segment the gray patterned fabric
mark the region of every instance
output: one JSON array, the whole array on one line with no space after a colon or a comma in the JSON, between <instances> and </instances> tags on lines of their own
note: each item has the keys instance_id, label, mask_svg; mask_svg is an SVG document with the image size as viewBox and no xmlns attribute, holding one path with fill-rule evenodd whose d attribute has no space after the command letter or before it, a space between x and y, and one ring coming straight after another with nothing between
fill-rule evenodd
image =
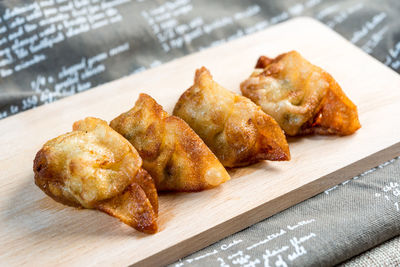
<instances>
[{"instance_id":1,"label":"gray patterned fabric","mask_svg":"<svg viewBox=\"0 0 400 267\"><path fill-rule=\"evenodd\" d=\"M90 89L100 84L151 68L185 55L228 42L297 16L310 16L320 21L366 52L397 72L400 72L400 55L399 51L400 21L398 17L400 6L400 0L275 0L271 1L259 0L98 0L72 1L14 0L12 1L0 1L0 119Z\"/></svg>"},{"instance_id":2,"label":"gray patterned fabric","mask_svg":"<svg viewBox=\"0 0 400 267\"><path fill-rule=\"evenodd\" d=\"M398 236L356 257L340 265L340 267L362 267L395 266L400 266L400 237Z\"/></svg>"},{"instance_id":3,"label":"gray patterned fabric","mask_svg":"<svg viewBox=\"0 0 400 267\"><path fill-rule=\"evenodd\" d=\"M334 265L361 253L400 234L400 158L396 158L368 171L282 212L218 242L175 263L171 266L271 266L327 266ZM377 256L376 261L391 261L383 256ZM359 260L360 264L368 262ZM386 252L390 255L390 251Z\"/></svg>"}]
</instances>

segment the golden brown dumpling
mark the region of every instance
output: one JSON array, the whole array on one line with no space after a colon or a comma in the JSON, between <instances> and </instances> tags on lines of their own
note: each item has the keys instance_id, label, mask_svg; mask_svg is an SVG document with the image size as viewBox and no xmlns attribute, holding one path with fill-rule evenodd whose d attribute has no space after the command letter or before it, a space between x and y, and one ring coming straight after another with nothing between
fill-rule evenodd
<instances>
[{"instance_id":1,"label":"golden brown dumpling","mask_svg":"<svg viewBox=\"0 0 400 267\"><path fill-rule=\"evenodd\" d=\"M62 135L47 142L37 154L34 162L35 184L55 200L67 205L101 210L117 218L140 231L154 234L157 230L158 198L154 183L149 174L141 168L142 160L133 146L124 138L107 125L105 121L94 118L88 118L74 123L73 131Z\"/></svg>"},{"instance_id":2,"label":"golden brown dumpling","mask_svg":"<svg viewBox=\"0 0 400 267\"><path fill-rule=\"evenodd\" d=\"M203 67L196 71L194 85L184 92L177 103L173 113L187 122L204 141L221 161L224 166L231 167L245 166L261 160L290 160L289 148L283 132L277 123L273 118L266 114L256 105L248 99L242 96L235 94L216 83L207 69Z\"/></svg>"},{"instance_id":3,"label":"golden brown dumpling","mask_svg":"<svg viewBox=\"0 0 400 267\"><path fill-rule=\"evenodd\" d=\"M130 141L138 151L143 160L143 166L151 175L154 179L158 190L163 191L197 191L214 187L230 179L229 175L215 156L204 143L188 125L180 119L174 116L169 116L155 100L146 94L140 94L139 98L132 109L111 121L110 126Z\"/></svg>"},{"instance_id":4,"label":"golden brown dumpling","mask_svg":"<svg viewBox=\"0 0 400 267\"><path fill-rule=\"evenodd\" d=\"M256 69L248 79L241 83L241 90L243 94L257 104L261 106L262 110L273 117L279 124L287 135L293 136L313 133L326 135L330 134L343 135L348 135L353 133L361 127L358 119L357 108L352 102L344 93L339 85L330 75L320 68L310 63L306 60L296 51L293 51L280 55L273 60L262 55L257 62Z\"/></svg>"}]
</instances>

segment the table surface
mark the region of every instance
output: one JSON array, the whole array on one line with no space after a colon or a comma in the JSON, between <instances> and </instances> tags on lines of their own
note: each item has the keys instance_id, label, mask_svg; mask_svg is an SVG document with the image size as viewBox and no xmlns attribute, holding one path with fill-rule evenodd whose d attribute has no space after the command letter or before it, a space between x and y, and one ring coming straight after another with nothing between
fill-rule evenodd
<instances>
[{"instance_id":1,"label":"table surface","mask_svg":"<svg viewBox=\"0 0 400 267\"><path fill-rule=\"evenodd\" d=\"M400 3L395 0L375 1L371 0L355 1L304 0L300 1L246 1L235 0L213 1L185 0L162 2L139 0L104 1L100 4L95 0L56 4L51 1L9 1L0 3L0 119L89 89L103 83L156 66L179 57L233 40L296 16L311 16L324 23L395 71L400 72L400 22L398 18ZM363 251L350 249L361 243L364 251L400 233L398 222L392 222L394 214L399 211L397 189L400 171L396 168L385 171L399 162L395 160L372 171L368 171L354 180L339 186L250 228L242 233L247 233L241 240L251 240L252 236L269 236L275 226L287 226L288 222L295 223L297 212L322 212L332 207L333 203L353 203L355 191L365 195L369 188L374 197L387 205L382 215L390 230L383 233L377 229L376 234L382 236L373 242L368 242L359 237L347 244L348 253L344 252L333 256L342 261ZM302 257L313 263L327 262L332 256L319 251L308 250ZM372 215L369 206L356 205L363 216ZM205 250L189 258L207 259L209 251ZM275 247L268 247L259 253L260 260L267 249L272 251ZM205 262L193 259L190 264L200 264ZM216 258L215 265L222 265L221 259ZM371 218L368 225L373 226L376 222ZM327 228L327 225L318 225L317 228ZM379 177L368 178L379 173ZM346 210L343 214L355 212ZM214 246L224 245L222 241ZM378 185L375 178L383 183Z\"/></svg>"}]
</instances>

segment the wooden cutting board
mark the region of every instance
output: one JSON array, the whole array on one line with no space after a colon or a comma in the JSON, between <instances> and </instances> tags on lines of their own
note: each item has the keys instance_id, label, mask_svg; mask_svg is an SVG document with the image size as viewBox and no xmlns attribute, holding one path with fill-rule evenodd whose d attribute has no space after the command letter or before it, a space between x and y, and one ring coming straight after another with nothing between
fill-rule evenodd
<instances>
[{"instance_id":1,"label":"wooden cutting board","mask_svg":"<svg viewBox=\"0 0 400 267\"><path fill-rule=\"evenodd\" d=\"M123 265L153 266L167 264L308 198L382 162L400 154L400 76L360 50L332 31L318 22L308 18L298 18L223 45L181 58L156 68L103 85L97 88L0 121L0 264L10 266L29 265L33 266L60 265L98 266ZM76 209L58 204L37 188L33 182L32 159L45 141L71 130L72 123L87 116L94 116L110 120L133 105L141 91L151 95L170 112L181 93L192 84L195 69L203 65L209 68L216 81L230 90L239 92L239 85L251 72L259 55L273 56L293 49L297 50L313 63L324 68L335 77L346 93L358 106L362 127L356 134L346 137L328 137L318 136L290 139L292 160L288 162L265 162L231 171L232 180L214 189L197 193L164 194L160 196L159 234L149 235L140 233L109 216L97 211Z\"/></svg>"}]
</instances>

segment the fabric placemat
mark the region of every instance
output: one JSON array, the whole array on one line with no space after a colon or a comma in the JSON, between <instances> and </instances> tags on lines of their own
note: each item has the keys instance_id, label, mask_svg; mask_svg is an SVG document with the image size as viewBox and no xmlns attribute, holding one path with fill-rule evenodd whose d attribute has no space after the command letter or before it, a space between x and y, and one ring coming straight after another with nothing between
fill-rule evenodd
<instances>
[{"instance_id":1,"label":"fabric placemat","mask_svg":"<svg viewBox=\"0 0 400 267\"><path fill-rule=\"evenodd\" d=\"M340 265L340 267L363 267L386 266L400 266L400 237L396 237L364 253L360 255L355 257L348 261Z\"/></svg>"},{"instance_id":2,"label":"fabric placemat","mask_svg":"<svg viewBox=\"0 0 400 267\"><path fill-rule=\"evenodd\" d=\"M75 94L91 89L100 84L151 68L185 55L225 43L243 36L248 35L297 16L310 16L320 21L368 53L396 71L400 72L400 22L399 18L400 0L339 0L275 0L271 1L259 0L157 0L81 0L77 1L51 0L32 1L15 0L13 1L0 1L0 119Z\"/></svg>"},{"instance_id":3,"label":"fabric placemat","mask_svg":"<svg viewBox=\"0 0 400 267\"><path fill-rule=\"evenodd\" d=\"M322 193L231 236L220 241L173 264L170 266L247 266L328 266L337 264L400 234L400 160L398 156L394 159L365 172Z\"/></svg>"}]
</instances>

